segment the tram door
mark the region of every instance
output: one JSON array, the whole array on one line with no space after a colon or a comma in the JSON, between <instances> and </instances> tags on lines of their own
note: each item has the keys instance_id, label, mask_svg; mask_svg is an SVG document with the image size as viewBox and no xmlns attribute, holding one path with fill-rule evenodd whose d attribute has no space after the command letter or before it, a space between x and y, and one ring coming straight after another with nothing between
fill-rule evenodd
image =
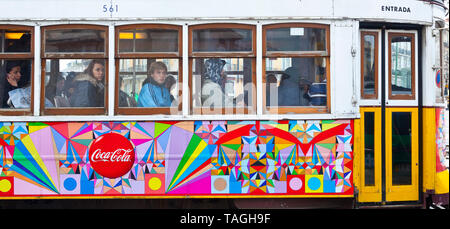
<instances>
[{"instance_id":1,"label":"tram door","mask_svg":"<svg viewBox=\"0 0 450 229\"><path fill-rule=\"evenodd\" d=\"M418 78L417 71L418 62L417 57L417 31L385 30L361 30L361 88L360 153L361 157L359 202L370 202L377 203L405 201L419 201L418 128L418 91L417 82Z\"/></svg>"}]
</instances>

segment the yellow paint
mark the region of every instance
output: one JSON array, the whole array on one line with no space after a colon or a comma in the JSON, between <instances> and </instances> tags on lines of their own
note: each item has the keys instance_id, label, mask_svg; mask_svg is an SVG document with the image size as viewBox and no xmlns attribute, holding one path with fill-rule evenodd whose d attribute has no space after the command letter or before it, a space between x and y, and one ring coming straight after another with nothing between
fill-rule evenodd
<instances>
[{"instance_id":1,"label":"yellow paint","mask_svg":"<svg viewBox=\"0 0 450 229\"><path fill-rule=\"evenodd\" d=\"M436 181L435 194L442 194L449 193L449 171L448 169L441 172L437 173L436 174Z\"/></svg>"},{"instance_id":2,"label":"yellow paint","mask_svg":"<svg viewBox=\"0 0 450 229\"><path fill-rule=\"evenodd\" d=\"M422 149L423 154L422 161L423 168L422 169L423 182L422 189L423 192L427 192L427 190L435 190L436 161L436 129L435 108L423 108L422 119L423 120L422 125L423 134L422 137Z\"/></svg>"}]
</instances>

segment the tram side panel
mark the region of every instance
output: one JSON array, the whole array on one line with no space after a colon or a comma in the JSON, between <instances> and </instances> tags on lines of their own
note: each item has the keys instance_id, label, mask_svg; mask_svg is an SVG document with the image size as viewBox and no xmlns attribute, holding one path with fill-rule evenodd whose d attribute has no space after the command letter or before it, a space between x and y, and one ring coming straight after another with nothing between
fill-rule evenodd
<instances>
[{"instance_id":1,"label":"tram side panel","mask_svg":"<svg viewBox=\"0 0 450 229\"><path fill-rule=\"evenodd\" d=\"M292 120L290 121L201 121L145 122L67 122L63 123L19 122L2 122L0 128L0 195L1 199L30 197L43 198L86 197L139 196L145 198L155 198L192 196L215 197L257 196L280 197L309 197L313 196L334 197L353 197L354 190L353 179L353 140L354 133L353 120ZM135 159L131 168L126 174L115 179L104 177L94 170L88 154L93 141L106 133L117 133L128 139L134 147Z\"/></svg>"}]
</instances>

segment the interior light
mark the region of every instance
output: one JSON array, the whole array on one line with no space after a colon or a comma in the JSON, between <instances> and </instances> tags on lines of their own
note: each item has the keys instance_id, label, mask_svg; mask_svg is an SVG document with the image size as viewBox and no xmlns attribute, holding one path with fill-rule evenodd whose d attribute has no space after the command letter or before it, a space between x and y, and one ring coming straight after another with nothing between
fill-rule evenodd
<instances>
[{"instance_id":1,"label":"interior light","mask_svg":"<svg viewBox=\"0 0 450 229\"><path fill-rule=\"evenodd\" d=\"M120 32L119 37L121 39L133 39L133 32ZM147 38L147 34L145 33L136 33L135 35L135 39L145 39Z\"/></svg>"},{"instance_id":2,"label":"interior light","mask_svg":"<svg viewBox=\"0 0 450 229\"><path fill-rule=\"evenodd\" d=\"M5 38L7 39L11 39L16 40L21 38L22 37L24 33L8 32L6 33L5 34Z\"/></svg>"}]
</instances>

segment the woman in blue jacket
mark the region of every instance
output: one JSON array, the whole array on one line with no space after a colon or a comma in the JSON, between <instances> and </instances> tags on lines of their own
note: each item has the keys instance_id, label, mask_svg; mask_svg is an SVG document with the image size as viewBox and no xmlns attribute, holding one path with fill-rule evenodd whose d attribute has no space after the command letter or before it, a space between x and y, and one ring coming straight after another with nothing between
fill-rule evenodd
<instances>
[{"instance_id":1,"label":"woman in blue jacket","mask_svg":"<svg viewBox=\"0 0 450 229\"><path fill-rule=\"evenodd\" d=\"M154 62L150 65L149 74L150 76L143 82L143 86L139 94L137 106L140 107L171 107L171 99L169 90L166 88L164 83L167 77L167 66L162 62Z\"/></svg>"}]
</instances>

